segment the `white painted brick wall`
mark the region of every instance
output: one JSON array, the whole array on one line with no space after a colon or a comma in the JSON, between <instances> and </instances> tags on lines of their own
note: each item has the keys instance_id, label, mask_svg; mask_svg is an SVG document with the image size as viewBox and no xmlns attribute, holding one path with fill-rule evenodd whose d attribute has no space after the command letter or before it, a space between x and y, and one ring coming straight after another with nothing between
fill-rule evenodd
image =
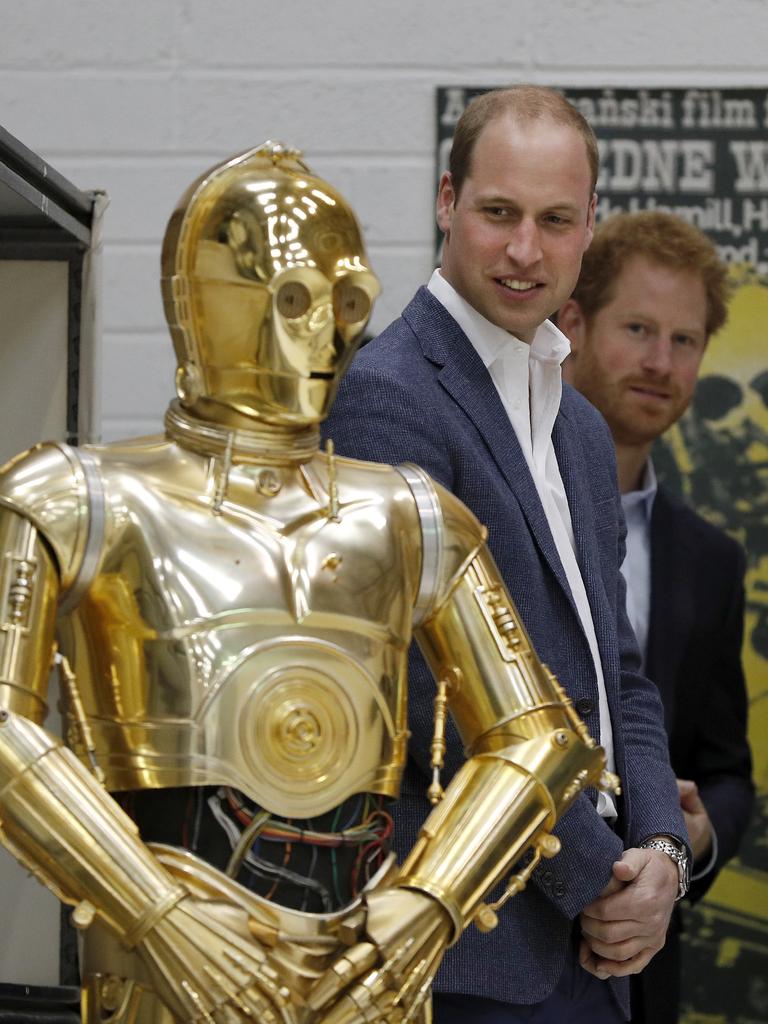
<instances>
[{"instance_id":1,"label":"white painted brick wall","mask_svg":"<svg viewBox=\"0 0 768 1024\"><path fill-rule=\"evenodd\" d=\"M396 315L431 269L435 118L434 91L437 84L490 85L527 81L566 85L767 85L768 4L761 0L540 0L534 4L511 0L356 0L285 0L273 3L239 0L4 0L0 4L0 124L80 186L106 188L112 199L105 219L102 432L106 439L157 429L172 389L173 361L159 298L159 245L167 218L179 194L208 164L271 136L304 149L308 162L349 197L363 225L371 257L385 287L372 322L377 330Z\"/></svg>"}]
</instances>

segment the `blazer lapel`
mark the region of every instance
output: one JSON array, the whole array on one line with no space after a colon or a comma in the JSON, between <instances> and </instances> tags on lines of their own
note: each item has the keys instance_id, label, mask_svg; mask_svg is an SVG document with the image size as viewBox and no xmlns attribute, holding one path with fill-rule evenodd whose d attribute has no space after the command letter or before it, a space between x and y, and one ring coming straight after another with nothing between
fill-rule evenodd
<instances>
[{"instance_id":1,"label":"blazer lapel","mask_svg":"<svg viewBox=\"0 0 768 1024\"><path fill-rule=\"evenodd\" d=\"M609 620L609 610L606 600L601 567L601 559L595 527L593 496L589 488L589 468L579 438L578 431L569 424L568 417L562 406L553 429L553 444L569 506L577 559L592 614L596 637L603 665L609 664L608 652L605 648L605 639L612 634L614 627ZM609 673L605 672L606 687L610 686Z\"/></svg>"},{"instance_id":2,"label":"blazer lapel","mask_svg":"<svg viewBox=\"0 0 768 1024\"><path fill-rule=\"evenodd\" d=\"M497 391L482 360L462 330L438 300L425 288L421 288L403 314L418 337L425 357L442 368L438 375L440 383L474 424L484 441L490 456L494 460L518 502L540 551L575 610L571 593L543 508L526 460Z\"/></svg>"}]
</instances>

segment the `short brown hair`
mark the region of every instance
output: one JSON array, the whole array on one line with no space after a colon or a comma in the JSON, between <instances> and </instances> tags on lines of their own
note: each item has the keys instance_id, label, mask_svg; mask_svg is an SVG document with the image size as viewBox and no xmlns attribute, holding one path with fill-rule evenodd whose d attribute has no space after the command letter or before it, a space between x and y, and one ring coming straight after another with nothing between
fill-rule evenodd
<instances>
[{"instance_id":1,"label":"short brown hair","mask_svg":"<svg viewBox=\"0 0 768 1024\"><path fill-rule=\"evenodd\" d=\"M690 271L699 277L704 285L706 297L706 332L708 337L723 326L727 318L727 267L719 258L714 245L700 230L678 216L660 210L612 214L596 228L591 245L583 257L580 275L572 297L577 301L588 322L613 298L615 282L629 259L637 255L672 269Z\"/></svg>"},{"instance_id":2,"label":"short brown hair","mask_svg":"<svg viewBox=\"0 0 768 1024\"><path fill-rule=\"evenodd\" d=\"M456 126L449 158L449 166L454 194L458 198L462 186L471 169L473 151L482 129L490 122L506 114L525 122L548 118L555 123L572 127L580 134L584 141L591 175L591 191L594 192L599 170L599 156L596 138L591 126L577 109L560 93L547 87L531 85L517 85L509 88L493 90L477 96L467 105Z\"/></svg>"}]
</instances>

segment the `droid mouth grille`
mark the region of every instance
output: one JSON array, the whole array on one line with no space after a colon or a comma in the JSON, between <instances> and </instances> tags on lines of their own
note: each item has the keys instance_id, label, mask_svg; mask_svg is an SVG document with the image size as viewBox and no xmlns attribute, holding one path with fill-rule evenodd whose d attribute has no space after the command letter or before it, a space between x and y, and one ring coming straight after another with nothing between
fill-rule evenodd
<instances>
[{"instance_id":1,"label":"droid mouth grille","mask_svg":"<svg viewBox=\"0 0 768 1024\"><path fill-rule=\"evenodd\" d=\"M310 371L309 376L310 379L327 380L332 380L335 376L335 372L321 371Z\"/></svg>"}]
</instances>

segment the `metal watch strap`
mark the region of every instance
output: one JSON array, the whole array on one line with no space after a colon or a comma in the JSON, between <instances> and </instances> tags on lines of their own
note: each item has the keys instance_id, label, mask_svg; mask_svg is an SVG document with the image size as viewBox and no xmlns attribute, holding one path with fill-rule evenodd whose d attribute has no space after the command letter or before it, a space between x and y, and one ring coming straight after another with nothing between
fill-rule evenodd
<instances>
[{"instance_id":1,"label":"metal watch strap","mask_svg":"<svg viewBox=\"0 0 768 1024\"><path fill-rule=\"evenodd\" d=\"M689 870L688 857L684 847L679 846L670 839L657 837L647 840L640 844L640 848L647 849L656 849L670 857L675 862L678 872L678 880L679 886L676 901L682 899L687 893L689 886Z\"/></svg>"}]
</instances>

